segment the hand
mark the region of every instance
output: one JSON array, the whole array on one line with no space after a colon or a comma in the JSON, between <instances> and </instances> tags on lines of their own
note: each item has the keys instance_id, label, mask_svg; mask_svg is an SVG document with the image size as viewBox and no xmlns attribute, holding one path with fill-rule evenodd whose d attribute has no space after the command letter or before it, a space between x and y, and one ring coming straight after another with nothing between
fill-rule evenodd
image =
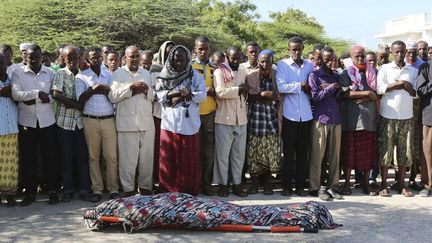
<instances>
[{"instance_id":1,"label":"hand","mask_svg":"<svg viewBox=\"0 0 432 243\"><path fill-rule=\"evenodd\" d=\"M37 100L33 99L28 101L24 101L22 102L26 105L33 105L37 102L35 101Z\"/></svg>"},{"instance_id":2,"label":"hand","mask_svg":"<svg viewBox=\"0 0 432 243\"><path fill-rule=\"evenodd\" d=\"M191 100L193 95L192 94L191 90L189 89L184 88L180 90L181 96L185 101L189 101Z\"/></svg>"},{"instance_id":3,"label":"hand","mask_svg":"<svg viewBox=\"0 0 432 243\"><path fill-rule=\"evenodd\" d=\"M327 88L330 84L326 83L322 83L320 86L321 89L323 89Z\"/></svg>"},{"instance_id":4,"label":"hand","mask_svg":"<svg viewBox=\"0 0 432 243\"><path fill-rule=\"evenodd\" d=\"M215 97L216 93L215 94L215 89L212 87L208 87L206 88L207 92L207 96Z\"/></svg>"},{"instance_id":5,"label":"hand","mask_svg":"<svg viewBox=\"0 0 432 243\"><path fill-rule=\"evenodd\" d=\"M183 97L179 96L175 97L174 96L171 100L171 107L175 107L177 104L181 103L184 99Z\"/></svg>"},{"instance_id":6,"label":"hand","mask_svg":"<svg viewBox=\"0 0 432 243\"><path fill-rule=\"evenodd\" d=\"M311 90L309 84L305 81L304 80L301 84L301 90L306 93L309 94Z\"/></svg>"},{"instance_id":7,"label":"hand","mask_svg":"<svg viewBox=\"0 0 432 243\"><path fill-rule=\"evenodd\" d=\"M95 84L97 85L93 85L92 88L94 92L94 93L98 94L102 94L104 95L108 94L110 90L110 86L103 84Z\"/></svg>"},{"instance_id":8,"label":"hand","mask_svg":"<svg viewBox=\"0 0 432 243\"><path fill-rule=\"evenodd\" d=\"M143 82L139 81L135 81L131 83L130 88L132 91L132 96L136 95L137 94L142 93L146 94L148 90L148 85Z\"/></svg>"},{"instance_id":9,"label":"hand","mask_svg":"<svg viewBox=\"0 0 432 243\"><path fill-rule=\"evenodd\" d=\"M242 84L238 86L239 88L239 96L241 95L245 95L249 92L248 91L245 84Z\"/></svg>"},{"instance_id":10,"label":"hand","mask_svg":"<svg viewBox=\"0 0 432 243\"><path fill-rule=\"evenodd\" d=\"M376 92L370 91L369 90L368 97L370 101L375 101L379 98L378 97L375 93Z\"/></svg>"},{"instance_id":11,"label":"hand","mask_svg":"<svg viewBox=\"0 0 432 243\"><path fill-rule=\"evenodd\" d=\"M268 99L272 99L273 97L273 92L271 91L262 91L260 94L261 96Z\"/></svg>"},{"instance_id":12,"label":"hand","mask_svg":"<svg viewBox=\"0 0 432 243\"><path fill-rule=\"evenodd\" d=\"M38 97L40 100L41 98L42 103L48 103L50 102L50 98L49 98L48 94L44 93L46 92L40 91L39 90Z\"/></svg>"},{"instance_id":13,"label":"hand","mask_svg":"<svg viewBox=\"0 0 432 243\"><path fill-rule=\"evenodd\" d=\"M9 85L6 86L0 89L0 96L5 97L11 97L11 86Z\"/></svg>"},{"instance_id":14,"label":"hand","mask_svg":"<svg viewBox=\"0 0 432 243\"><path fill-rule=\"evenodd\" d=\"M410 92L413 88L412 84L411 83L407 81L403 81L402 87L408 92Z\"/></svg>"}]
</instances>

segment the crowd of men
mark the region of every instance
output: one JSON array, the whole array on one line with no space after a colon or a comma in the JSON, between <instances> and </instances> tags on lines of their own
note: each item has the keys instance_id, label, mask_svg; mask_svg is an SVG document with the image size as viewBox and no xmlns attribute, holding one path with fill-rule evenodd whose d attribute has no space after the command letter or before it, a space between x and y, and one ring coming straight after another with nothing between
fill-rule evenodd
<instances>
[{"instance_id":1,"label":"crowd of men","mask_svg":"<svg viewBox=\"0 0 432 243\"><path fill-rule=\"evenodd\" d=\"M6 199L7 206L18 206L15 197L18 191L23 195L20 205L25 207L35 201L38 187L48 192L50 204L71 201L77 194L80 199L99 203L105 189L111 199L138 194L145 195L162 192L180 192L228 197L230 193L243 197L257 193L261 185L264 195L274 194L273 181L275 173L282 183L281 195L316 196L323 200L341 199L352 192L351 173L355 169L355 179L367 196L391 196L387 181L389 167L396 168L395 183L389 187L407 198L413 196L416 189L421 196L429 196L432 188L432 86L431 51L425 41L405 43L397 40L389 46L380 43L377 52L367 52L363 46L356 45L338 58L330 46L316 45L313 51L303 58L304 43L300 36L288 39L288 56L275 64L272 50L261 50L256 42L246 43L244 55L241 48L232 45L222 52L215 52L210 56L210 39L202 36L196 38L192 53L185 47L170 41L164 42L156 53L130 45L121 55L109 46L85 48L71 45L60 46L55 64L51 64L50 55L33 43L20 44L22 62L14 64L12 47L5 44L0 47L0 195ZM407 171L411 174L408 185L404 182ZM245 184L245 174L250 174L250 182ZM375 182L381 172L381 185ZM421 174L421 183L416 182L417 174ZM339 179L343 175L345 183L340 185Z\"/></svg>"}]
</instances>

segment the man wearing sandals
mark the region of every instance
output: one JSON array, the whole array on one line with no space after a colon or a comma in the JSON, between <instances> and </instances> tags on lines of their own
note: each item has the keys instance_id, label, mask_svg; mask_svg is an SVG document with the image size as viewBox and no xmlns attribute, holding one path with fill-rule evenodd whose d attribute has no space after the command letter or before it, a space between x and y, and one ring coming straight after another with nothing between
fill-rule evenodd
<instances>
[{"instance_id":1,"label":"man wearing sandals","mask_svg":"<svg viewBox=\"0 0 432 243\"><path fill-rule=\"evenodd\" d=\"M381 172L382 180L380 192L380 196L390 196L387 187L388 168L393 164L394 153L396 148L395 164L398 168L398 173L399 183L397 189L404 196L409 197L414 195L406 188L404 180L406 171L411 165L413 161L411 149L413 144L413 99L416 95L416 91L413 89L417 75L417 71L414 67L407 65L404 61L406 50L406 46L404 42L400 41L394 41L391 46L391 51L394 61L388 64L383 65L378 73L377 82L377 90L379 94L383 94L380 106L380 119L378 145L378 155L381 160Z\"/></svg>"}]
</instances>

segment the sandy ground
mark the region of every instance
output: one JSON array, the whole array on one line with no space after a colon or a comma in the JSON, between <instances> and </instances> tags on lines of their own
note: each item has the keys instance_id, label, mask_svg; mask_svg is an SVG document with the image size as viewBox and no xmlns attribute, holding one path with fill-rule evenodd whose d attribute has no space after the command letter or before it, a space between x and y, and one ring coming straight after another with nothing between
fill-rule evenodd
<instances>
[{"instance_id":1,"label":"sandy ground","mask_svg":"<svg viewBox=\"0 0 432 243\"><path fill-rule=\"evenodd\" d=\"M431 242L432 234L430 227L432 220L432 197L425 198L417 195L411 198L405 198L392 191L393 195L389 198L366 196L360 193L360 189L354 189L352 196L346 196L344 200L321 202L329 208L336 222L344 225L334 230L322 230L316 234L286 233L237 233L160 230L143 230L128 234L124 233L122 227L116 226L97 232L89 230L84 223L82 216L86 209L93 207L92 203L75 200L70 203L62 203L52 206L47 204L46 199L41 198L35 203L28 207L6 208L3 203L0 207L0 242L38 242L42 241L67 242L123 241L132 242L254 242L285 242L289 241L304 242ZM261 194L251 195L245 199L232 195L226 200L243 205L285 205L292 202L302 202L320 199L312 197L283 197L277 192L271 196L265 196Z\"/></svg>"}]
</instances>

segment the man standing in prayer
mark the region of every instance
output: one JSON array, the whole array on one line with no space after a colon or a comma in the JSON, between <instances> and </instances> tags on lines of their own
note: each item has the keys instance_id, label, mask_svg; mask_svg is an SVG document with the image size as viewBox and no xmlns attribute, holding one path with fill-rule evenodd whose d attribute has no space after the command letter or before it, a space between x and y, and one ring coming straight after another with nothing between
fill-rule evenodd
<instances>
[{"instance_id":1,"label":"man standing in prayer","mask_svg":"<svg viewBox=\"0 0 432 243\"><path fill-rule=\"evenodd\" d=\"M193 69L198 72L205 82L207 93L207 99L200 104L200 117L201 121L200 134L200 147L201 177L201 192L206 195L210 196L213 195L211 188L213 178L214 150L214 121L216 108L215 91L213 84L213 71L214 67L209 58L209 38L201 36L195 39L195 45L194 50L196 54L196 57L192 65Z\"/></svg>"},{"instance_id":2,"label":"man standing in prayer","mask_svg":"<svg viewBox=\"0 0 432 243\"><path fill-rule=\"evenodd\" d=\"M246 98L247 90L244 83L241 82L238 76L239 72L239 65L241 62L241 52L239 47L233 46L227 48L227 64L223 63L214 71L214 87L215 85L217 107L215 117L215 154L213 183L219 184L218 197L229 197L229 178L232 178L233 188L233 193L241 197L245 197L248 195L247 190L242 183L242 170L244 165L247 131L246 127L247 121L247 113Z\"/></svg>"},{"instance_id":3,"label":"man standing in prayer","mask_svg":"<svg viewBox=\"0 0 432 243\"><path fill-rule=\"evenodd\" d=\"M314 69L313 65L302 58L302 52L304 48L303 41L300 37L291 37L288 42L288 47L291 57L287 59L283 59L278 63L276 77L279 93L284 94L283 103L283 119L282 130L283 144L284 164L280 166L283 168L283 186L282 195L287 196L291 195L292 191L292 169L294 161L294 153L296 156L296 174L295 176L296 190L297 195L304 195L304 191L307 174L307 170L309 165L307 158L310 144L310 125L313 117L309 99L310 89L308 83L308 76Z\"/></svg>"},{"instance_id":4,"label":"man standing in prayer","mask_svg":"<svg viewBox=\"0 0 432 243\"><path fill-rule=\"evenodd\" d=\"M120 180L126 196L132 196L136 194L135 187L135 176L137 165L139 175L138 182L140 194L145 195L152 194L153 176L154 124L152 114L152 102L154 98L154 93L151 87L151 77L149 72L139 66L139 61L140 57L138 48L135 46L130 46L125 49L126 65L114 72L113 77L113 81L109 95L110 101L116 105L116 124L118 135L119 167Z\"/></svg>"},{"instance_id":5,"label":"man standing in prayer","mask_svg":"<svg viewBox=\"0 0 432 243\"><path fill-rule=\"evenodd\" d=\"M378 148L378 155L381 159L381 173L382 179L380 196L390 196L387 187L388 168L392 165L395 156L396 160L395 163L398 167L398 177L399 184L397 189L403 196L410 197L414 195L405 186L405 175L406 171L411 165L413 161L412 156L412 151L414 131L412 118L413 116L413 99L416 95L414 88L417 75L417 70L413 67L405 64L404 60L406 53L406 46L404 42L400 41L394 41L391 46L391 50L394 61L390 63L383 65L378 73L377 82L377 86L378 94L382 94L380 109L380 117ZM397 155L394 156L395 146Z\"/></svg>"},{"instance_id":6,"label":"man standing in prayer","mask_svg":"<svg viewBox=\"0 0 432 243\"><path fill-rule=\"evenodd\" d=\"M118 172L117 149L117 137L116 126L114 116L114 107L107 97L110 91L110 86L112 83L112 76L107 69L101 69L102 62L101 49L96 47L91 47L86 50L87 61L91 66L77 75L76 94L78 101L83 107L83 116L84 132L88 149L89 157L89 167L93 193L90 201L95 202L101 201L102 196L102 192L104 188L100 166L101 150L106 163L106 176L107 188L110 194L111 199L119 197L118 190Z\"/></svg>"}]
</instances>

